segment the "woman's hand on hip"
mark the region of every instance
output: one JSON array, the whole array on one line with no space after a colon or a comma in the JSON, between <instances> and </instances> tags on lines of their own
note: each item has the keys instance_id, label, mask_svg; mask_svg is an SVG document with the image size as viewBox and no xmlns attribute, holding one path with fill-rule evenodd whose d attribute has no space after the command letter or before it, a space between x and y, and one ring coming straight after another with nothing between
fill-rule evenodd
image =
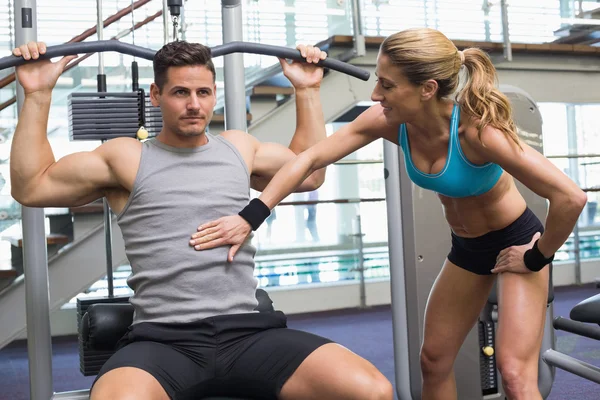
<instances>
[{"instance_id":1,"label":"woman's hand on hip","mask_svg":"<svg viewBox=\"0 0 600 400\"><path fill-rule=\"evenodd\" d=\"M498 254L495 267L490 272L495 273L511 272L515 273L531 273L532 271L527 268L524 261L524 255L526 251L532 248L536 240L538 240L542 233L536 232L529 244L509 247L503 250Z\"/></svg>"}]
</instances>

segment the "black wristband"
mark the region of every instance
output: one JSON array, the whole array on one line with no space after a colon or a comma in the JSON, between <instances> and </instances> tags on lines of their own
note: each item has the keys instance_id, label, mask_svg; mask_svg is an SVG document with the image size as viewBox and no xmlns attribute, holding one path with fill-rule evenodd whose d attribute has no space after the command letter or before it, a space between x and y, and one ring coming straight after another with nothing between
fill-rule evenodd
<instances>
[{"instance_id":1,"label":"black wristband","mask_svg":"<svg viewBox=\"0 0 600 400\"><path fill-rule=\"evenodd\" d=\"M543 254L539 250L538 245L538 241L537 239L532 248L524 253L524 262L526 267L530 270L534 272L538 272L553 261L554 255L546 259Z\"/></svg>"},{"instance_id":2,"label":"black wristband","mask_svg":"<svg viewBox=\"0 0 600 400\"><path fill-rule=\"evenodd\" d=\"M238 213L241 217L245 219L251 226L253 231L256 231L271 213L269 207L265 204L258 198L253 198L250 202L243 210Z\"/></svg>"}]
</instances>

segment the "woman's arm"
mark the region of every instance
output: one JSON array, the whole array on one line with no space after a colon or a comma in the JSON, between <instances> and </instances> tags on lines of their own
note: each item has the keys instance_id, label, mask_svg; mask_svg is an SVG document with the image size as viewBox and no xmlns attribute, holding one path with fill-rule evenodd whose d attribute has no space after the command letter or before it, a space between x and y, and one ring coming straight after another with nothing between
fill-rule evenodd
<instances>
[{"instance_id":1,"label":"woman's arm","mask_svg":"<svg viewBox=\"0 0 600 400\"><path fill-rule=\"evenodd\" d=\"M350 123L329 137L291 159L278 171L262 192L259 198L271 209L293 192L315 171L324 168L372 142L378 138L359 131Z\"/></svg>"},{"instance_id":2,"label":"woman's arm","mask_svg":"<svg viewBox=\"0 0 600 400\"><path fill-rule=\"evenodd\" d=\"M259 200L255 199L238 215L221 218L204 224L199 227L197 233L193 234L190 243L197 250L209 249L227 244L233 245L229 256L230 260L252 230L256 230L267 217L271 209L300 186L303 181L315 171L325 167L349 154L381 137L390 137L391 131L397 131L397 127L393 127L387 124L380 105L376 105L371 107L354 120L326 139L318 143L289 161L275 174L260 196Z\"/></svg>"},{"instance_id":3,"label":"woman's arm","mask_svg":"<svg viewBox=\"0 0 600 400\"><path fill-rule=\"evenodd\" d=\"M480 142L476 132L467 131L466 138L469 145L489 161L496 163L531 190L540 196L549 200L549 209L546 221L545 231L538 241L538 248L545 258L549 258L563 245L571 233L583 208L587 201L587 195L566 175L540 153L521 141L522 151L515 143L501 132L491 127L486 127L482 133Z\"/></svg>"}]
</instances>

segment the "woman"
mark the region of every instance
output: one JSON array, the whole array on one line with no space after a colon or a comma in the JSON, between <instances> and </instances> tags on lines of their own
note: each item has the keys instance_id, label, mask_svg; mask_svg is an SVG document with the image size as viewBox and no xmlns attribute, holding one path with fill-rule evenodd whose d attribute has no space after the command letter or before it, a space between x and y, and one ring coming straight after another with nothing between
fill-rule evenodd
<instances>
[{"instance_id":1,"label":"woman","mask_svg":"<svg viewBox=\"0 0 600 400\"><path fill-rule=\"evenodd\" d=\"M297 156L280 170L261 194L236 216L226 217L204 225L192 237L190 244L199 250L231 243L230 259L252 229L256 229L274 206L288 195L311 173L336 161L379 138L384 138L402 147L409 176L417 185L438 192L452 236L452 247L429 296L425 315L424 340L421 351L422 399L456 399L456 386L452 366L462 343L476 321L497 276L500 309L497 339L497 360L504 387L510 399L542 399L537 386L538 362L545 316L550 263L554 254L568 238L587 199L585 193L543 156L519 140L508 100L495 86L496 70L484 51L472 47L461 52L440 32L430 29L410 29L387 37L379 50L376 72L378 80L371 99L377 103L333 135ZM549 201L546 229L529 209L515 185L513 177ZM451 99L459 84L459 73L464 66L467 78L464 87Z\"/></svg>"}]
</instances>

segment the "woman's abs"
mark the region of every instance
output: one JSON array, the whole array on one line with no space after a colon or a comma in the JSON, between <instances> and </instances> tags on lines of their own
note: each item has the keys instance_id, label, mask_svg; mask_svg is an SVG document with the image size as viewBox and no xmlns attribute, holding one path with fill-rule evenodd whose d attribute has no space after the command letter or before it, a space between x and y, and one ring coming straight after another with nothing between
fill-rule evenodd
<instances>
[{"instance_id":1,"label":"woman's abs","mask_svg":"<svg viewBox=\"0 0 600 400\"><path fill-rule=\"evenodd\" d=\"M517 219L524 211L527 206L525 201L516 186L511 176L506 171L493 188L483 195L460 198L451 198L439 195L446 219L452 230L458 237L478 237L492 231L503 229Z\"/></svg>"}]
</instances>

